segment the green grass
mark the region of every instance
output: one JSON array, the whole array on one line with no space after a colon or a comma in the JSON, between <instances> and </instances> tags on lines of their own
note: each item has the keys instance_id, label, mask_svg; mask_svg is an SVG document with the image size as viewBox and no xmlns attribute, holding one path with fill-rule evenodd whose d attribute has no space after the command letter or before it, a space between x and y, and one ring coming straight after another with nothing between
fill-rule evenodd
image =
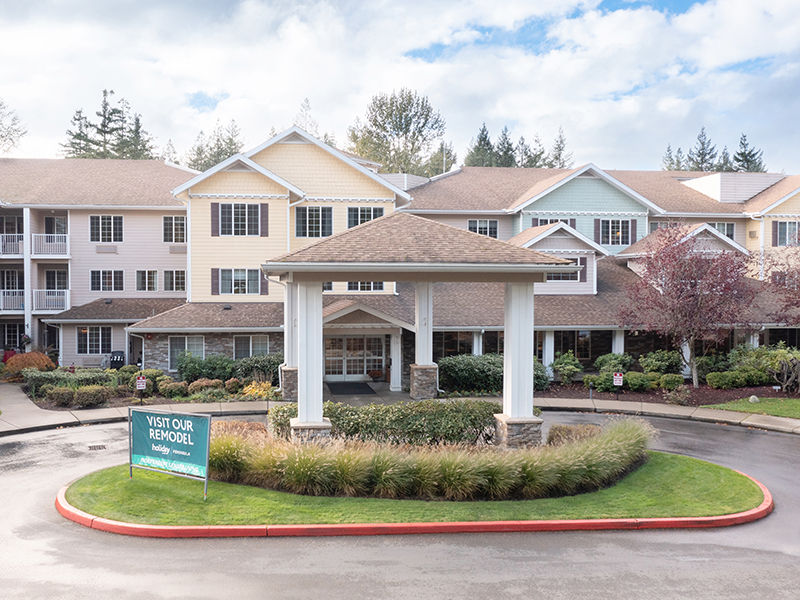
<instances>
[{"instance_id":1,"label":"green grass","mask_svg":"<svg viewBox=\"0 0 800 600\"><path fill-rule=\"evenodd\" d=\"M735 411L800 419L800 398L759 398L759 403L750 403L747 397L738 400L722 404L710 405L704 407L710 408Z\"/></svg>"},{"instance_id":2,"label":"green grass","mask_svg":"<svg viewBox=\"0 0 800 600\"><path fill-rule=\"evenodd\" d=\"M128 465L121 465L93 473L72 484L65 495L73 506L92 514L120 521L165 525L358 523L375 522L426 522L553 519L706 516L738 512L758 506L764 499L760 489L748 479L727 468L684 456L650 452L648 462L614 486L596 492L567 497L517 501L477 501L461 502L303 496L251 487L210 481L208 501L202 499L202 483L147 471L135 470L133 480L128 480Z\"/></svg>"}]
</instances>

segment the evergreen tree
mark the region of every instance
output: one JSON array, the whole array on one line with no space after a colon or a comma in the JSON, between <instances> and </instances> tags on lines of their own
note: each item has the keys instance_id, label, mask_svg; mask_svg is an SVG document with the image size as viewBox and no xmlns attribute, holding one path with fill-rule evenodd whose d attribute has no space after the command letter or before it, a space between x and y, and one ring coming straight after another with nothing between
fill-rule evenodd
<instances>
[{"instance_id":1,"label":"evergreen tree","mask_svg":"<svg viewBox=\"0 0 800 600\"><path fill-rule=\"evenodd\" d=\"M325 132L322 137L322 141L326 144L332 147L336 147L336 142L335 135L331 133Z\"/></svg>"},{"instance_id":2,"label":"evergreen tree","mask_svg":"<svg viewBox=\"0 0 800 600\"><path fill-rule=\"evenodd\" d=\"M198 135L194 144L187 154L185 161L188 167L203 172L242 150L243 143L240 137L241 133L235 120L231 120L228 125L224 126L218 121L211 135L207 138L202 130Z\"/></svg>"},{"instance_id":3,"label":"evergreen tree","mask_svg":"<svg viewBox=\"0 0 800 600\"><path fill-rule=\"evenodd\" d=\"M21 138L27 133L15 111L9 108L1 98L0 101L0 152L5 152L15 147Z\"/></svg>"},{"instance_id":4,"label":"evergreen tree","mask_svg":"<svg viewBox=\"0 0 800 600\"><path fill-rule=\"evenodd\" d=\"M681 171L688 170L687 164L687 160L681 147L679 146L675 152L674 165L674 170Z\"/></svg>"},{"instance_id":5,"label":"evergreen tree","mask_svg":"<svg viewBox=\"0 0 800 600\"><path fill-rule=\"evenodd\" d=\"M766 167L763 161L763 150L758 149L750 146L746 136L743 132L739 141L739 147L733 158L733 170L744 172L766 172Z\"/></svg>"},{"instance_id":6,"label":"evergreen tree","mask_svg":"<svg viewBox=\"0 0 800 600\"><path fill-rule=\"evenodd\" d=\"M457 160L457 156L453 149L452 144L442 141L437 149L431 155L425 163L421 174L426 177L433 177L446 172L454 166Z\"/></svg>"},{"instance_id":7,"label":"evergreen tree","mask_svg":"<svg viewBox=\"0 0 800 600\"><path fill-rule=\"evenodd\" d=\"M318 131L319 127L318 122L311 116L311 107L309 98L305 97L301 104L299 111L295 116L293 124L314 136L318 138L319 134Z\"/></svg>"},{"instance_id":8,"label":"evergreen tree","mask_svg":"<svg viewBox=\"0 0 800 600\"><path fill-rule=\"evenodd\" d=\"M567 151L567 143L565 135L562 128L559 126L559 131L552 148L546 160L546 165L551 168L570 168L573 163L573 157L572 153Z\"/></svg>"},{"instance_id":9,"label":"evergreen tree","mask_svg":"<svg viewBox=\"0 0 800 600\"><path fill-rule=\"evenodd\" d=\"M688 170L695 171L711 171L715 170L717 153L716 147L711 141L706 132L703 126L697 136L696 144L688 153Z\"/></svg>"},{"instance_id":10,"label":"evergreen tree","mask_svg":"<svg viewBox=\"0 0 800 600\"><path fill-rule=\"evenodd\" d=\"M167 142L167 143L162 150L160 157L162 161L168 162L174 164L179 164L177 154L171 137Z\"/></svg>"},{"instance_id":11,"label":"evergreen tree","mask_svg":"<svg viewBox=\"0 0 800 600\"><path fill-rule=\"evenodd\" d=\"M509 135L508 128L504 127L495 145L496 166L501 167L516 167L517 165L514 146Z\"/></svg>"},{"instance_id":12,"label":"evergreen tree","mask_svg":"<svg viewBox=\"0 0 800 600\"><path fill-rule=\"evenodd\" d=\"M662 170L668 171L672 171L677 170L675 167L675 160L672 149L671 144L668 144L664 154L662 158Z\"/></svg>"},{"instance_id":13,"label":"evergreen tree","mask_svg":"<svg viewBox=\"0 0 800 600\"><path fill-rule=\"evenodd\" d=\"M66 158L86 158L90 157L93 149L90 124L87 118L83 113L82 108L75 111L71 121L71 128L67 130L67 141L61 145Z\"/></svg>"},{"instance_id":14,"label":"evergreen tree","mask_svg":"<svg viewBox=\"0 0 800 600\"><path fill-rule=\"evenodd\" d=\"M732 161L730 155L728 151L727 146L724 146L720 154L716 164L714 170L720 172L731 172L736 170Z\"/></svg>"},{"instance_id":15,"label":"evergreen tree","mask_svg":"<svg viewBox=\"0 0 800 600\"><path fill-rule=\"evenodd\" d=\"M123 104L123 108L111 105L110 98L115 91L103 89L100 109L95 113L99 120L95 123L89 123L92 132L91 143L92 147L91 158L119 158L118 150L121 139L124 135L125 121L125 110L127 103Z\"/></svg>"},{"instance_id":16,"label":"evergreen tree","mask_svg":"<svg viewBox=\"0 0 800 600\"><path fill-rule=\"evenodd\" d=\"M496 163L496 157L495 150L491 142L486 125L484 121L479 131L477 137L468 150L464 162L465 166L479 166L483 167L494 166Z\"/></svg>"},{"instance_id":17,"label":"evergreen tree","mask_svg":"<svg viewBox=\"0 0 800 600\"><path fill-rule=\"evenodd\" d=\"M209 164L206 138L204 132L201 130L196 138L194 143L190 148L185 158L185 164L190 168L200 171L204 171L209 167L205 165L213 166L213 163Z\"/></svg>"},{"instance_id":18,"label":"evergreen tree","mask_svg":"<svg viewBox=\"0 0 800 600\"><path fill-rule=\"evenodd\" d=\"M116 155L120 158L139 160L151 159L155 158L154 146L152 136L142 127L140 114L134 114L129 123L127 123L122 137L119 142Z\"/></svg>"}]
</instances>

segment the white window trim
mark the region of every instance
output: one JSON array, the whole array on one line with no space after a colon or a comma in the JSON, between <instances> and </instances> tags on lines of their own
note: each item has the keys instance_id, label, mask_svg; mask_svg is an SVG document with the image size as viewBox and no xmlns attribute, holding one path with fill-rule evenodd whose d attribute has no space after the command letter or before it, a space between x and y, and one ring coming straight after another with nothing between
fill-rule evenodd
<instances>
[{"instance_id":1,"label":"white window trim","mask_svg":"<svg viewBox=\"0 0 800 600\"><path fill-rule=\"evenodd\" d=\"M238 360L236 356L236 338L248 338L248 357L253 357L253 339L254 335L262 336L267 338L267 350L266 354L270 354L271 346L271 342L269 334L252 334L248 335L234 335L233 338L232 357L233 355L234 360ZM239 357L242 358L247 358L245 357Z\"/></svg>"},{"instance_id":2,"label":"white window trim","mask_svg":"<svg viewBox=\"0 0 800 600\"><path fill-rule=\"evenodd\" d=\"M218 283L219 295L229 296L253 296L260 295L261 285L261 277L263 277L260 268L238 266L238 267L219 268L218 279L219 277ZM238 294L233 291L233 270L259 271L259 276L257 290L254 292L246 292L243 294ZM231 280L232 284L231 288L231 292L223 292L222 285L222 275L223 271L231 271ZM247 274L246 276L246 282L248 281Z\"/></svg>"},{"instance_id":3,"label":"white window trim","mask_svg":"<svg viewBox=\"0 0 800 600\"><path fill-rule=\"evenodd\" d=\"M119 244L123 243L125 238L124 231L124 215L102 214L95 214L93 215L89 215L88 238L90 243L97 244ZM105 241L99 240L95 241L91 239L92 233L91 221L92 217L97 217L101 219L100 224L100 236L102 239L102 218L103 216L111 218L111 241ZM114 241L114 218L116 217L122 218L122 231L121 229L122 238L118 241Z\"/></svg>"},{"instance_id":4,"label":"white window trim","mask_svg":"<svg viewBox=\"0 0 800 600\"><path fill-rule=\"evenodd\" d=\"M125 292L125 279L124 270L120 269L89 269L89 285L88 287L91 292ZM107 271L111 273L112 284L110 289L103 289L103 272ZM100 272L100 289L96 290L92 289L92 282L91 280L93 272ZM121 272L121 281L122 285L120 290L114 289L114 272ZM68 284L69 286L69 279Z\"/></svg>"},{"instance_id":5,"label":"white window trim","mask_svg":"<svg viewBox=\"0 0 800 600\"><path fill-rule=\"evenodd\" d=\"M606 219L600 219L600 244L604 246L614 246L625 247L629 246L633 243L631 240L631 222L635 219L613 218ZM615 241L612 235L612 222L619 221L620 223L620 232L622 232L622 222L628 222L628 240L624 242L621 234L620 237L619 243L614 243ZM603 223L608 221L609 227L609 242L603 242Z\"/></svg>"},{"instance_id":6,"label":"white window trim","mask_svg":"<svg viewBox=\"0 0 800 600\"><path fill-rule=\"evenodd\" d=\"M494 239L498 239L499 235L499 221L498 219L468 219L467 228L471 232L486 236ZM495 231L498 235L494 236L490 236L491 226L492 222L494 225ZM485 225L486 233L481 233L481 225L482 221ZM471 230L471 222L475 222L476 226L475 232Z\"/></svg>"},{"instance_id":7,"label":"white window trim","mask_svg":"<svg viewBox=\"0 0 800 600\"><path fill-rule=\"evenodd\" d=\"M87 329L86 345L87 352L80 352L79 348L80 346L79 341L81 336L80 331L83 327L79 326L75 327L76 336L75 340L76 346L76 354L82 356L99 356L110 353L113 346L113 332L112 327L100 325L92 325L84 327ZM100 351L96 353L89 351L89 330L94 327L100 329ZM102 352L102 329L109 329L109 347L110 349L108 353Z\"/></svg>"},{"instance_id":8,"label":"white window trim","mask_svg":"<svg viewBox=\"0 0 800 600\"><path fill-rule=\"evenodd\" d=\"M167 244L173 245L177 244L179 245L187 243L187 230L187 217L184 215L162 215L162 243ZM177 218L183 219L184 225L184 242L179 242L175 241L175 219L179 219ZM164 240L164 219L172 217L172 235L173 241L168 241Z\"/></svg>"},{"instance_id":9,"label":"white window trim","mask_svg":"<svg viewBox=\"0 0 800 600\"><path fill-rule=\"evenodd\" d=\"M165 269L163 272L163 280L162 285L163 291L168 292L185 292L187 283L186 270L180 269ZM184 282L183 289L180 290L175 288L176 277L176 273L181 273L182 271L184 278ZM172 289L167 289L166 285L167 281L167 275L168 271L172 273Z\"/></svg>"},{"instance_id":10,"label":"white window trim","mask_svg":"<svg viewBox=\"0 0 800 600\"><path fill-rule=\"evenodd\" d=\"M347 227L348 229L381 217L385 215L384 207L377 207L373 206L363 207L354 207L348 206L346 215L347 219ZM354 225L350 225L350 214L351 210L358 211L358 222ZM361 215L360 211L365 209L370 211L370 217L362 222ZM382 212L379 216L375 217L375 210Z\"/></svg>"},{"instance_id":11,"label":"white window trim","mask_svg":"<svg viewBox=\"0 0 800 600\"><path fill-rule=\"evenodd\" d=\"M331 206L318 206L313 206L295 207L294 231L293 231L295 239L322 239L334 234L334 208ZM320 236L308 236L308 214L306 211L306 222L305 235L301 236L297 236L297 208L306 209L320 209ZM322 209L324 209L327 208L331 210L331 235L322 235L323 231L322 226Z\"/></svg>"},{"instance_id":12,"label":"white window trim","mask_svg":"<svg viewBox=\"0 0 800 600\"><path fill-rule=\"evenodd\" d=\"M219 236L224 237L259 237L261 233L261 212L260 203L244 202L223 202L218 205ZM258 207L257 214L258 228L258 233L246 233L249 229L249 209L245 208L245 234L238 234L234 233L235 229L234 213L236 205L242 205L247 207L254 206ZM222 207L225 205L231 205L231 233L222 233Z\"/></svg>"},{"instance_id":13,"label":"white window trim","mask_svg":"<svg viewBox=\"0 0 800 600\"><path fill-rule=\"evenodd\" d=\"M385 282L381 281L348 281L346 285L348 293L360 293L381 292L385 292L386 290ZM364 290L360 289L362 283L366 283L370 284L370 289ZM350 289L350 283L355 283L359 285L359 289ZM382 284L381 289L374 289L375 283Z\"/></svg>"},{"instance_id":14,"label":"white window trim","mask_svg":"<svg viewBox=\"0 0 800 600\"><path fill-rule=\"evenodd\" d=\"M788 226L794 224L796 227L797 232L796 234L800 239L800 220L780 220L776 219L778 224L776 230L776 239L774 243L776 247L789 248L795 248L800 246L800 240L795 244L780 244L780 225L785 223L787 230L785 237L788 239L789 235L788 230Z\"/></svg>"},{"instance_id":15,"label":"white window trim","mask_svg":"<svg viewBox=\"0 0 800 600\"><path fill-rule=\"evenodd\" d=\"M159 291L158 286L158 269L137 269L135 273L135 287L137 292L146 292L151 293ZM154 273L154 289L147 289L147 283L148 277L147 273L151 273L150 272ZM138 273L142 272L146 273L145 278L145 289L139 289L139 282Z\"/></svg>"},{"instance_id":16,"label":"white window trim","mask_svg":"<svg viewBox=\"0 0 800 600\"><path fill-rule=\"evenodd\" d=\"M182 352L185 352L188 341L188 337L198 337L202 339L202 355L199 359L204 360L205 358L205 340L204 335L176 335L174 336L168 336L168 355L167 370L170 372L176 372L178 369L171 369L170 367L172 363L171 357L172 355L172 348L171 339L176 338L184 338L184 347Z\"/></svg>"}]
</instances>

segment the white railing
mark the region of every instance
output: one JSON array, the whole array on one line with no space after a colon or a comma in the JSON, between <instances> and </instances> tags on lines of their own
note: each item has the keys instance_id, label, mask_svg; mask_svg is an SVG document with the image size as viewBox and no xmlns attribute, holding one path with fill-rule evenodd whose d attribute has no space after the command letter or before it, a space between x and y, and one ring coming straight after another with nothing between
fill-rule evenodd
<instances>
[{"instance_id":1,"label":"white railing","mask_svg":"<svg viewBox=\"0 0 800 600\"><path fill-rule=\"evenodd\" d=\"M33 245L32 254L35 255L61 256L69 256L69 243L67 234L32 234Z\"/></svg>"},{"instance_id":2,"label":"white railing","mask_svg":"<svg viewBox=\"0 0 800 600\"><path fill-rule=\"evenodd\" d=\"M62 311L69 309L69 290L33 290L33 311Z\"/></svg>"},{"instance_id":3,"label":"white railing","mask_svg":"<svg viewBox=\"0 0 800 600\"><path fill-rule=\"evenodd\" d=\"M24 290L0 290L0 310L7 311L20 311L24 310Z\"/></svg>"},{"instance_id":4,"label":"white railing","mask_svg":"<svg viewBox=\"0 0 800 600\"><path fill-rule=\"evenodd\" d=\"M0 255L23 255L23 234L0 234Z\"/></svg>"}]
</instances>

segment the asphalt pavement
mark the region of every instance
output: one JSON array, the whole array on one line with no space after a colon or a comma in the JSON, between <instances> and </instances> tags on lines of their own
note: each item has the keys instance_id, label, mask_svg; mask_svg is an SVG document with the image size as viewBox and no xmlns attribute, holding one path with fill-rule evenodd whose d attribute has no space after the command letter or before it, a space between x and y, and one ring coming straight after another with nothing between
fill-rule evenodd
<instances>
[{"instance_id":1,"label":"asphalt pavement","mask_svg":"<svg viewBox=\"0 0 800 600\"><path fill-rule=\"evenodd\" d=\"M127 455L127 428L121 422L0 437L0 599L81 598L125 600L131 598L348 598L525 598L704 599L798 598L800 594L800 483L797 476L800 437L736 426L651 418L660 433L655 449L680 452L741 470L762 481L775 495L775 513L762 520L742 526L711 530L473 534L338 538L158 540L126 537L90 530L62 518L53 507L55 495L62 484L96 469L125 462ZM545 412L545 422L599 422L609 417L597 414Z\"/></svg>"}]
</instances>

